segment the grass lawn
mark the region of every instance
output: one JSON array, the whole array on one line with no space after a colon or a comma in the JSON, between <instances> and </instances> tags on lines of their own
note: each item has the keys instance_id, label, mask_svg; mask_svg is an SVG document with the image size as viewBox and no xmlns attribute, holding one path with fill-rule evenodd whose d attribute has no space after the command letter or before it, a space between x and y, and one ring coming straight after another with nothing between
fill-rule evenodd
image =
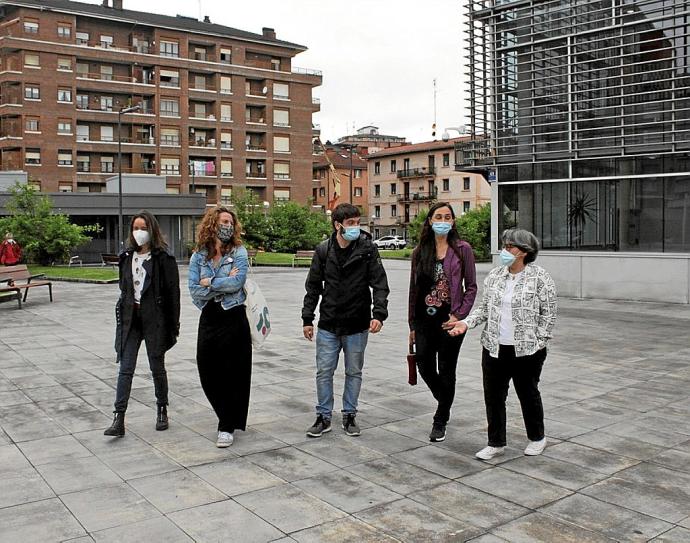
<instances>
[{"instance_id":1,"label":"grass lawn","mask_svg":"<svg viewBox=\"0 0 690 543\"><path fill-rule=\"evenodd\" d=\"M75 266L71 267L61 266L47 266L29 265L29 269L32 274L38 274L43 273L48 278L56 280L63 279L79 279L103 281L118 280L118 272L117 268L109 267L85 267Z\"/></svg>"},{"instance_id":2,"label":"grass lawn","mask_svg":"<svg viewBox=\"0 0 690 543\"><path fill-rule=\"evenodd\" d=\"M257 265L286 266L292 266L293 254L286 253L258 252L255 258Z\"/></svg>"},{"instance_id":3,"label":"grass lawn","mask_svg":"<svg viewBox=\"0 0 690 543\"><path fill-rule=\"evenodd\" d=\"M409 259L413 249L404 248L406 249L390 249L392 250L384 249L380 249L379 251L381 258L402 259Z\"/></svg>"}]
</instances>

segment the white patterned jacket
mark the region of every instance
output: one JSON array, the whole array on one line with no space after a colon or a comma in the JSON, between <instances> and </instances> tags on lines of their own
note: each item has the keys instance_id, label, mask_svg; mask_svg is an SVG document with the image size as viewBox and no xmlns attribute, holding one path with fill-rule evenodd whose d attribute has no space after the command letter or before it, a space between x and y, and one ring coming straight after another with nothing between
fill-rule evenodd
<instances>
[{"instance_id":1,"label":"white patterned jacket","mask_svg":"<svg viewBox=\"0 0 690 543\"><path fill-rule=\"evenodd\" d=\"M514 329L515 351L516 356L528 356L545 347L550 338L556 321L557 307L557 296L555 284L549 273L541 267L531 263L526 266L515 285L511 304ZM499 345L498 339L502 300L506 289L506 283L509 273L507 266L499 266L490 271L483 284L482 300L464 321L469 329L486 322L481 338L481 343L489 352L492 357L498 357Z\"/></svg>"}]
</instances>

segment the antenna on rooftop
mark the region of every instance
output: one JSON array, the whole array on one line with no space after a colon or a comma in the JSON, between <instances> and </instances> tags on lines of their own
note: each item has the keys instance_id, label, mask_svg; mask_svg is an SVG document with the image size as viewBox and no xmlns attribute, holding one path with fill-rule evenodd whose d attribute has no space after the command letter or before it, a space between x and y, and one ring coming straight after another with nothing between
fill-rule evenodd
<instances>
[{"instance_id":1,"label":"antenna on rooftop","mask_svg":"<svg viewBox=\"0 0 690 543\"><path fill-rule=\"evenodd\" d=\"M202 0L198 0L198 19L200 22L203 18L202 17Z\"/></svg>"}]
</instances>

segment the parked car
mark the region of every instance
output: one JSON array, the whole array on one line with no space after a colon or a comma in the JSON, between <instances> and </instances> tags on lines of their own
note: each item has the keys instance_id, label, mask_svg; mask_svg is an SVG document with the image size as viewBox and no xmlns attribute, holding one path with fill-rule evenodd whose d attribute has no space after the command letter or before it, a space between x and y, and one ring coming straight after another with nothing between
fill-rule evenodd
<instances>
[{"instance_id":1,"label":"parked car","mask_svg":"<svg viewBox=\"0 0 690 543\"><path fill-rule=\"evenodd\" d=\"M405 239L400 236L394 236L390 235L388 236L384 236L378 239L373 242L378 248L389 249L401 249L406 247L407 243Z\"/></svg>"}]
</instances>

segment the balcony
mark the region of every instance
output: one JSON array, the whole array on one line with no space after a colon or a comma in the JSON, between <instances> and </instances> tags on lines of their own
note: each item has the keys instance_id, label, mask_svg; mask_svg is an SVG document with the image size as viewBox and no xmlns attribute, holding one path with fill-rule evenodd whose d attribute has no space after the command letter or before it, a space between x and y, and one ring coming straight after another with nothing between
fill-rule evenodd
<instances>
[{"instance_id":1,"label":"balcony","mask_svg":"<svg viewBox=\"0 0 690 543\"><path fill-rule=\"evenodd\" d=\"M77 80L88 80L104 82L110 84L114 82L132 84L153 85L153 79L150 75L140 74L139 76L131 75L117 75L109 73L89 72L77 72Z\"/></svg>"},{"instance_id":2,"label":"balcony","mask_svg":"<svg viewBox=\"0 0 690 543\"><path fill-rule=\"evenodd\" d=\"M419 168L410 168L397 171L397 178L413 178L426 177L435 175L436 171L435 167L423 167Z\"/></svg>"},{"instance_id":3,"label":"balcony","mask_svg":"<svg viewBox=\"0 0 690 543\"><path fill-rule=\"evenodd\" d=\"M429 202L435 200L437 197L437 192L439 192L435 190L430 192L411 192L397 195L397 202Z\"/></svg>"},{"instance_id":4,"label":"balcony","mask_svg":"<svg viewBox=\"0 0 690 543\"><path fill-rule=\"evenodd\" d=\"M454 146L455 154L455 167L456 171L466 171L478 167L482 164L486 164L490 162L492 156L490 146L490 141L487 139L473 140L456 142Z\"/></svg>"},{"instance_id":5,"label":"balcony","mask_svg":"<svg viewBox=\"0 0 690 543\"><path fill-rule=\"evenodd\" d=\"M297 74L310 75L315 76L322 77L322 71L320 70L311 69L307 68L293 67L291 71L292 73Z\"/></svg>"}]
</instances>

